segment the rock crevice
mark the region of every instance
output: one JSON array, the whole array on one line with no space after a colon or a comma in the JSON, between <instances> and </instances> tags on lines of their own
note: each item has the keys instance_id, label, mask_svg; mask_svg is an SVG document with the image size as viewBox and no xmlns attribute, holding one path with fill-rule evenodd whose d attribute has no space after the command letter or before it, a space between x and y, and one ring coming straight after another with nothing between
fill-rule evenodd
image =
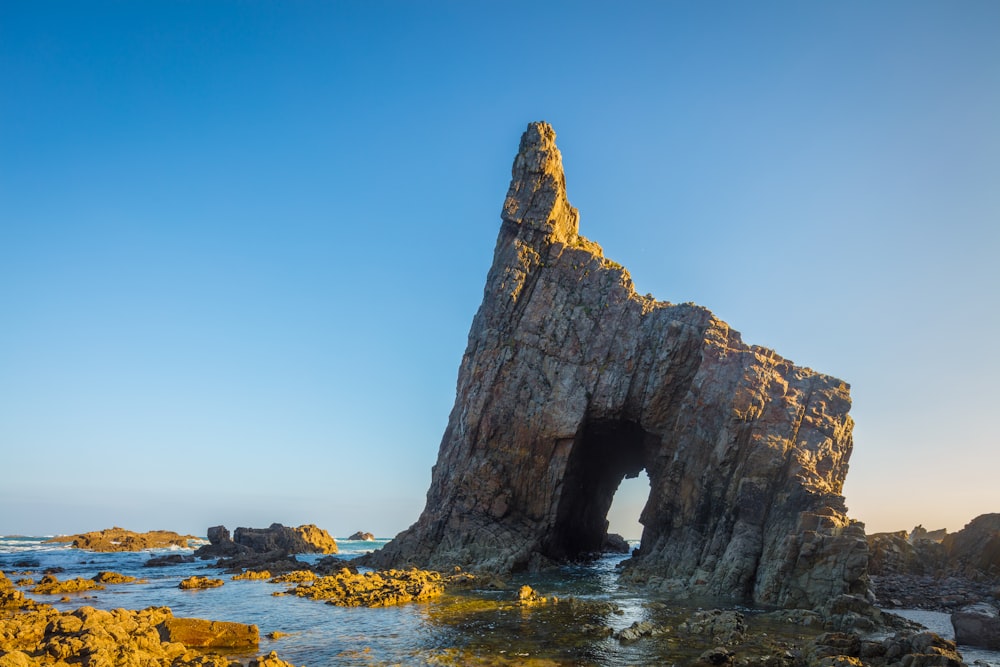
<instances>
[{"instance_id":1,"label":"rock crevice","mask_svg":"<svg viewBox=\"0 0 1000 667\"><path fill-rule=\"evenodd\" d=\"M840 380L797 366L768 349L744 344L738 333L701 306L658 301L636 293L627 270L604 256L600 246L579 234L579 213L569 203L554 131L545 123L532 123L525 132L513 168L492 265L459 372L456 401L444 433L425 508L418 521L368 560L378 566L468 567L498 571L538 568L599 551L607 531L606 515L621 479L646 471L652 488L640 520L644 527L641 548L630 561L626 576L658 587L795 607L818 607L837 595L865 592L866 543L862 526L848 519L841 492L852 447L849 386Z\"/></svg>"}]
</instances>

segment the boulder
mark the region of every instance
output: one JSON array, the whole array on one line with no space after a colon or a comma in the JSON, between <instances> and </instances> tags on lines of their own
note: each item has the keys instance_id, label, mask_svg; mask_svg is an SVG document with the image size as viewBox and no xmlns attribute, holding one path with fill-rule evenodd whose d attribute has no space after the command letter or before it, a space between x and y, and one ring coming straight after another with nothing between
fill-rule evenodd
<instances>
[{"instance_id":1,"label":"boulder","mask_svg":"<svg viewBox=\"0 0 1000 667\"><path fill-rule=\"evenodd\" d=\"M626 539L618 534L610 533L605 536L603 541L601 551L604 553L613 553L626 554L630 553L631 548Z\"/></svg>"},{"instance_id":2,"label":"boulder","mask_svg":"<svg viewBox=\"0 0 1000 667\"><path fill-rule=\"evenodd\" d=\"M567 200L562 162L552 127L533 122L521 138L482 304L474 317L458 375L456 400L443 436L424 510L412 526L362 562L378 568L413 564L445 571L455 566L503 573L547 567L601 551L607 515L620 481L646 470L650 483L640 547L623 574L630 580L664 589L697 587L699 593L783 607L814 608L843 593L865 595L868 552L863 526L847 517L842 490L853 445L850 388L844 381L797 365L769 349L743 343L740 334L700 305L668 303L637 294L626 268L605 257L599 245L579 234L579 213Z\"/></svg>"},{"instance_id":3,"label":"boulder","mask_svg":"<svg viewBox=\"0 0 1000 667\"><path fill-rule=\"evenodd\" d=\"M374 541L375 537L372 533L359 531L354 533L350 537L346 538L350 541Z\"/></svg>"},{"instance_id":4,"label":"boulder","mask_svg":"<svg viewBox=\"0 0 1000 667\"><path fill-rule=\"evenodd\" d=\"M997 608L990 604L981 604L971 605L951 615L951 620L955 633L956 643L985 648L996 650L1000 650L1000 613Z\"/></svg>"}]
</instances>

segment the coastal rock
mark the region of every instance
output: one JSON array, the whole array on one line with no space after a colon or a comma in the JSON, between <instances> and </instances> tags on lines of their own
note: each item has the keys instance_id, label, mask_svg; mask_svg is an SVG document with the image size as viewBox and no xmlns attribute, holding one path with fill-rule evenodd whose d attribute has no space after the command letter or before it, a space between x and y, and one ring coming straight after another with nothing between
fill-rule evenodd
<instances>
[{"instance_id":1,"label":"coastal rock","mask_svg":"<svg viewBox=\"0 0 1000 667\"><path fill-rule=\"evenodd\" d=\"M257 647L259 636L256 626L198 619L175 618L168 607L152 607L139 611L120 609L108 611L86 606L70 612L60 612L47 605L23 608L20 613L0 618L0 664L4 667L86 665L142 665L146 667L240 667L241 663L204 651L211 648L245 650ZM273 653L266 657L268 667L285 667Z\"/></svg>"},{"instance_id":2,"label":"coastal rock","mask_svg":"<svg viewBox=\"0 0 1000 667\"><path fill-rule=\"evenodd\" d=\"M444 580L440 573L413 569L358 573L355 569L345 568L335 574L318 578L308 583L301 584L287 591L291 595L323 600L330 604L347 607L383 607L409 602L430 600L444 593Z\"/></svg>"},{"instance_id":3,"label":"coastal rock","mask_svg":"<svg viewBox=\"0 0 1000 667\"><path fill-rule=\"evenodd\" d=\"M74 548L98 552L133 552L159 548L167 548L173 546L184 548L189 548L189 540L197 539L190 535L180 535L174 532L157 530L143 533L138 533L117 527L70 536L61 536L50 539L46 543L71 543Z\"/></svg>"},{"instance_id":4,"label":"coastal rock","mask_svg":"<svg viewBox=\"0 0 1000 667\"><path fill-rule=\"evenodd\" d=\"M214 621L192 618L181 618L169 617L157 626L163 641L178 642L188 647L207 648L241 648L256 647L259 642L259 631L257 626L232 622Z\"/></svg>"},{"instance_id":5,"label":"coastal rock","mask_svg":"<svg viewBox=\"0 0 1000 667\"><path fill-rule=\"evenodd\" d=\"M213 579L205 577L192 576L183 580L179 583L178 588L186 590L194 590L220 587L224 585L223 579Z\"/></svg>"},{"instance_id":6,"label":"coastal rock","mask_svg":"<svg viewBox=\"0 0 1000 667\"><path fill-rule=\"evenodd\" d=\"M137 581L136 577L131 576L109 571L100 571L92 580L101 584L118 584L133 583Z\"/></svg>"},{"instance_id":7,"label":"coastal rock","mask_svg":"<svg viewBox=\"0 0 1000 667\"><path fill-rule=\"evenodd\" d=\"M191 555L174 554L164 556L152 557L143 563L143 567L162 567L195 562L195 558Z\"/></svg>"},{"instance_id":8,"label":"coastal rock","mask_svg":"<svg viewBox=\"0 0 1000 667\"><path fill-rule=\"evenodd\" d=\"M350 541L374 541L375 537L372 533L359 531L354 533L350 537L346 538Z\"/></svg>"},{"instance_id":9,"label":"coastal rock","mask_svg":"<svg viewBox=\"0 0 1000 667\"><path fill-rule=\"evenodd\" d=\"M978 579L986 579L995 582L1000 578L1000 513L979 515L956 533L945 535L941 542L947 553L950 571Z\"/></svg>"},{"instance_id":10,"label":"coastal rock","mask_svg":"<svg viewBox=\"0 0 1000 667\"><path fill-rule=\"evenodd\" d=\"M228 528L218 526L207 529L210 544L199 548L194 555L201 558L224 557L240 557L264 554L272 554L285 556L289 554L306 553L334 554L338 552L336 541L325 531L312 524L303 525L296 528L284 526L279 523L273 523L270 527L262 529L239 527L230 539Z\"/></svg>"},{"instance_id":11,"label":"coastal rock","mask_svg":"<svg viewBox=\"0 0 1000 667\"><path fill-rule=\"evenodd\" d=\"M53 575L44 575L41 581L31 589L31 593L52 595L57 594L81 592L91 590L102 590L106 587L92 579L88 579L78 578L62 581Z\"/></svg>"},{"instance_id":12,"label":"coastal rock","mask_svg":"<svg viewBox=\"0 0 1000 667\"><path fill-rule=\"evenodd\" d=\"M602 553L611 553L628 554L631 550L629 543L621 535L613 533L609 533L604 538L601 549Z\"/></svg>"},{"instance_id":13,"label":"coastal rock","mask_svg":"<svg viewBox=\"0 0 1000 667\"><path fill-rule=\"evenodd\" d=\"M984 603L970 606L951 615L951 622L953 626L957 643L996 650L1000 650L1000 613L997 608L992 605Z\"/></svg>"},{"instance_id":14,"label":"coastal rock","mask_svg":"<svg viewBox=\"0 0 1000 667\"><path fill-rule=\"evenodd\" d=\"M459 371L456 400L441 442L424 511L412 526L362 562L379 568L411 564L444 570L454 566L499 572L541 568L600 551L607 531L607 514L621 479L647 471L651 490L640 520L644 527L640 546L624 576L663 591L680 589L786 607L813 608L842 593L865 594L868 550L862 526L847 517L842 491L852 447L849 386L841 380L793 364L769 349L743 344L739 334L704 308L691 304L676 305L637 294L625 268L604 257L600 246L578 234L578 212L567 200L561 157L550 125L532 122L521 139L482 304L473 321Z\"/></svg>"}]
</instances>

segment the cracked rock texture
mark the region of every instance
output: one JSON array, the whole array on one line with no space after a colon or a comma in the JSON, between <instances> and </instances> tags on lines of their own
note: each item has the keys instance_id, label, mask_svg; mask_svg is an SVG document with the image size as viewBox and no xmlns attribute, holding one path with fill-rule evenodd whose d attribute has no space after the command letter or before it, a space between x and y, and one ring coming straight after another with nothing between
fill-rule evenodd
<instances>
[{"instance_id":1,"label":"cracked rock texture","mask_svg":"<svg viewBox=\"0 0 1000 667\"><path fill-rule=\"evenodd\" d=\"M562 163L551 126L533 122L523 134L504 206L494 259L459 371L456 401L442 440L424 510L416 523L366 560L374 566L462 567L503 572L540 568L598 551L607 532L606 516L620 481L646 470L652 488L640 520L644 527L641 547L628 564L627 577L661 589L749 600L788 607L818 607L841 594L864 594L868 552L862 524L849 520L841 493L852 447L849 386L841 380L794 365L769 349L743 344L739 334L699 305L667 303L636 294L629 273L578 232L578 212L567 200Z\"/></svg>"}]
</instances>

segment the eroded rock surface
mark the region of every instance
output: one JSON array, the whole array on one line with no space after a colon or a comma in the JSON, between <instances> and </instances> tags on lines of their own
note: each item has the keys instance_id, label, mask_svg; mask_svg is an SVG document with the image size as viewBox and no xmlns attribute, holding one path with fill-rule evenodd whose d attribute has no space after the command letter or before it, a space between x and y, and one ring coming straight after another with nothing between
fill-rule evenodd
<instances>
[{"instance_id":1,"label":"eroded rock surface","mask_svg":"<svg viewBox=\"0 0 1000 667\"><path fill-rule=\"evenodd\" d=\"M606 516L619 482L646 469L652 490L640 520L644 526L641 547L629 566L632 578L663 589L678 588L790 607L815 607L842 593L863 594L867 549L862 525L849 520L841 493L852 447L849 386L842 381L795 365L769 349L743 344L740 335L706 309L692 304L677 305L636 294L627 270L603 256L600 246L578 234L578 212L567 200L561 158L551 126L533 122L523 136L513 170L492 265L459 372L456 401L440 446L425 509L416 523L364 561L379 568L412 564L441 570L455 566L504 572L542 567L599 551L607 531Z\"/></svg>"},{"instance_id":2,"label":"eroded rock surface","mask_svg":"<svg viewBox=\"0 0 1000 667\"><path fill-rule=\"evenodd\" d=\"M198 549L194 554L201 558L222 557L241 557L264 556L273 559L281 558L289 554L306 553L334 554L338 552L336 541L328 532L312 524L303 525L298 527L286 527L279 523L274 523L263 529L238 527L232 537L225 526L210 527L207 532L210 543Z\"/></svg>"}]
</instances>

